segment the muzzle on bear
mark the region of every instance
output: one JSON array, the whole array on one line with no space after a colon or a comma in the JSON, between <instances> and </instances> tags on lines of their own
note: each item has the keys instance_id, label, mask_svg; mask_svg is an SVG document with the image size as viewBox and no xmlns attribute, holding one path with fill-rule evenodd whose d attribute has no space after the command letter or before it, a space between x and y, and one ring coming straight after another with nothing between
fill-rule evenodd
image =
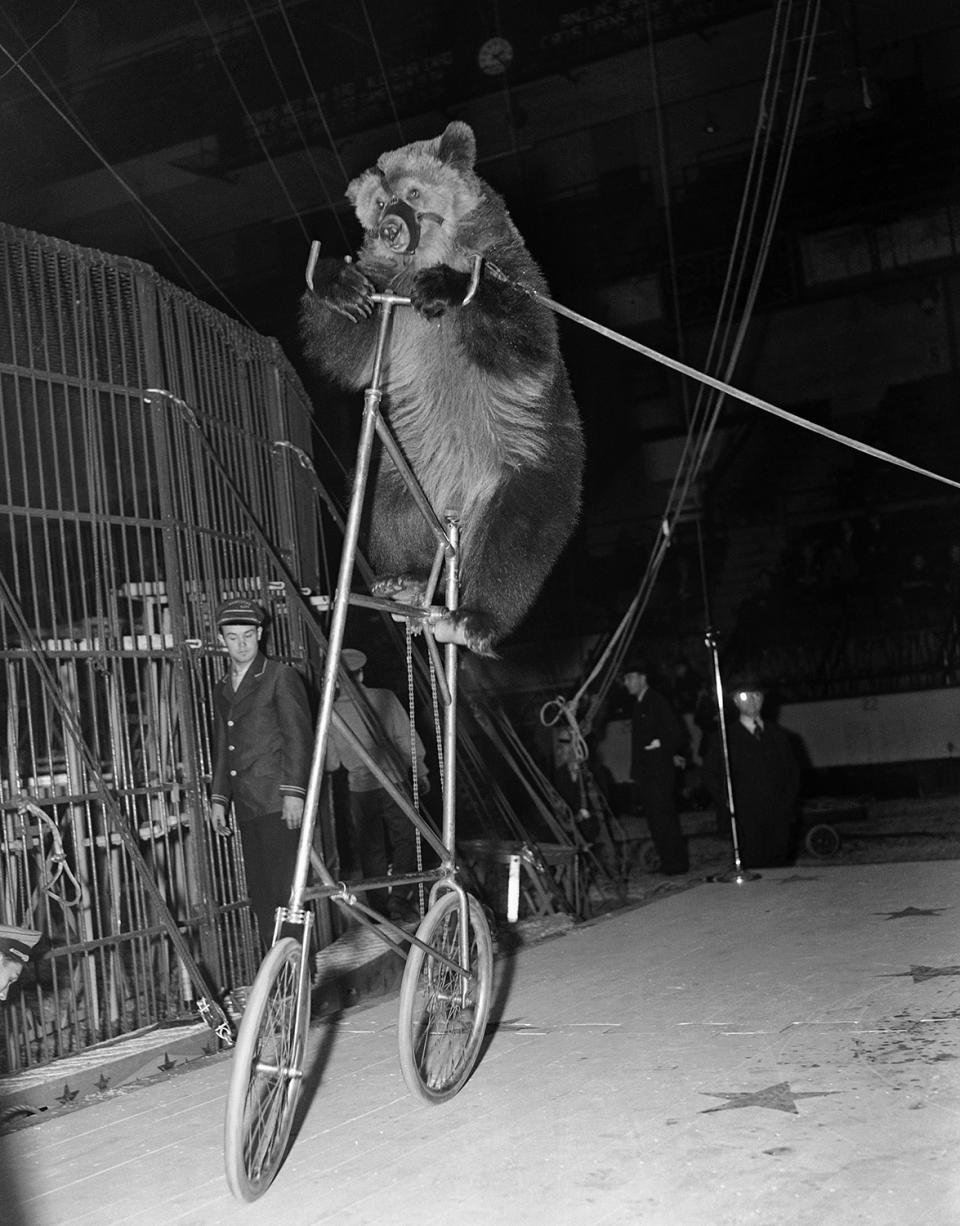
<instances>
[{"instance_id":1,"label":"muzzle on bear","mask_svg":"<svg viewBox=\"0 0 960 1226\"><path fill-rule=\"evenodd\" d=\"M395 252L402 254L414 254L419 246L421 235L421 222L428 219L442 225L443 218L435 213L419 213L407 203L394 196L385 204L377 224L377 232L379 239Z\"/></svg>"}]
</instances>

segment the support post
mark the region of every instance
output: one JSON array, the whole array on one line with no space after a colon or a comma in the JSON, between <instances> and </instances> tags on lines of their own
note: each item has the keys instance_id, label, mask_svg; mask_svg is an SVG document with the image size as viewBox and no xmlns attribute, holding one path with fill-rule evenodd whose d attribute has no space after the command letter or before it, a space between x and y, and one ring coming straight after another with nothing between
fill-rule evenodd
<instances>
[{"instance_id":1,"label":"support post","mask_svg":"<svg viewBox=\"0 0 960 1226\"><path fill-rule=\"evenodd\" d=\"M711 628L707 628L705 642L711 657L717 705L719 730L722 752L727 806L730 817L731 836L734 859L734 868L725 873L711 876L709 880L716 883L733 883L740 885L747 881L759 879L760 874L743 868L740 857L738 832L726 725L724 715L724 696L716 640Z\"/></svg>"}]
</instances>

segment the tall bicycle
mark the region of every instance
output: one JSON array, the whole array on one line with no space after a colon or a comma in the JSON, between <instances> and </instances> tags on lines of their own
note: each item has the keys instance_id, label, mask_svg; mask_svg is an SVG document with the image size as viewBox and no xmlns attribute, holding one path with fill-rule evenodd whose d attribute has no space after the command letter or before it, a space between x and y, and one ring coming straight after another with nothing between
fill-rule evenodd
<instances>
[{"instance_id":1,"label":"tall bicycle","mask_svg":"<svg viewBox=\"0 0 960 1226\"><path fill-rule=\"evenodd\" d=\"M430 626L459 605L459 535L456 515L449 511L440 522L380 413L382 369L393 310L409 304L409 299L386 293L372 296L381 308L372 382L366 390L356 468L335 595L298 854L289 901L277 909L272 944L259 969L238 1033L225 1117L225 1170L232 1194L250 1202L267 1191L286 1155L302 1085L311 988L309 960L312 914L305 905L315 899L328 898L351 913L405 959L399 1001L399 1061L410 1092L433 1104L451 1099L468 1080L478 1057L491 1004L493 968L492 939L482 906L458 880L455 847L455 812L458 645L444 642L442 656ZM355 683L339 665L349 604L378 609L421 623L437 679L442 709L442 832L439 838L408 797L375 762L333 706L338 684L351 696ZM336 882L312 844L329 733L331 726L354 751L437 854L439 867L347 886ZM377 437L398 469L436 539L436 555L423 607L351 593L360 523L366 495L374 442ZM414 936L378 914L359 897L372 889L429 883L428 908ZM445 606L432 606L433 593L442 580ZM306 886L311 865L320 884ZM467 300L472 296L480 270L477 263ZM310 282L316 246L307 273Z\"/></svg>"}]
</instances>

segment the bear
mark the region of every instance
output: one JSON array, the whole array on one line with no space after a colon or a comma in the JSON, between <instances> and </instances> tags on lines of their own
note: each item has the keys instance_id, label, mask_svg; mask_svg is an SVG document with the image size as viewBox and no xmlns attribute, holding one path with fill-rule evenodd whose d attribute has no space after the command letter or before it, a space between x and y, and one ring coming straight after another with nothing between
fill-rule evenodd
<instances>
[{"instance_id":1,"label":"bear","mask_svg":"<svg viewBox=\"0 0 960 1226\"><path fill-rule=\"evenodd\" d=\"M571 535L579 517L584 459L583 430L560 349L554 312L519 286L547 296L547 284L497 193L475 173L476 141L470 125L454 120L438 138L417 141L380 155L376 164L349 183L346 194L365 233L357 257L318 259L300 307L300 342L307 363L349 391L370 386L378 331L375 291L410 297L410 306L394 306L381 377L383 414L437 515L454 512L459 520L461 589L458 608L432 623L436 640L461 644L480 656L496 655L492 649L522 621ZM373 594L423 604L437 544L392 461L382 448L372 478L367 554L378 577ZM477 266L481 272L471 297L468 293Z\"/></svg>"}]
</instances>

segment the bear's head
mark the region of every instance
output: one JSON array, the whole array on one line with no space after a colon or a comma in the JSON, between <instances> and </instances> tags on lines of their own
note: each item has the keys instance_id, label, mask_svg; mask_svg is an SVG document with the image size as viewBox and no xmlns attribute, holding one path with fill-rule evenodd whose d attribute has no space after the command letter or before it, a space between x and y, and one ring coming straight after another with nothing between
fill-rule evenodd
<instances>
[{"instance_id":1,"label":"bear's head","mask_svg":"<svg viewBox=\"0 0 960 1226\"><path fill-rule=\"evenodd\" d=\"M455 239L461 222L478 208L485 197L485 186L474 172L476 149L474 133L467 124L455 120L435 139L415 142L380 155L375 166L351 181L346 193L366 234L364 248L381 261L423 268L440 262L455 263Z\"/></svg>"}]
</instances>

